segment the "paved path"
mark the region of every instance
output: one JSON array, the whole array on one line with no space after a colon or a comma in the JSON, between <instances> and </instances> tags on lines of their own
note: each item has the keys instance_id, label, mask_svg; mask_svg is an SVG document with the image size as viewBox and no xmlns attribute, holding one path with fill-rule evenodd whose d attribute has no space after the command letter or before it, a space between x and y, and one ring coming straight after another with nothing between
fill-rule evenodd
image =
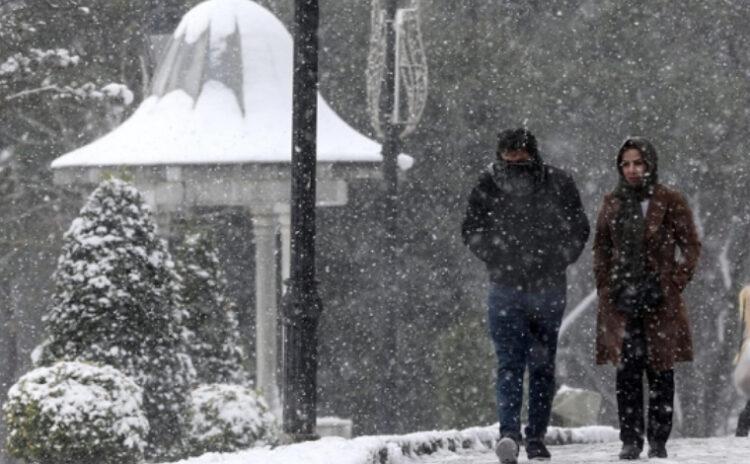
<instances>
[{"instance_id":1,"label":"paved path","mask_svg":"<svg viewBox=\"0 0 750 464\"><path fill-rule=\"evenodd\" d=\"M635 462L653 462L661 464L750 464L750 438L720 437L722 438L692 439L673 439L668 444L669 459L647 459L645 451L641 456L641 460ZM621 463L625 462L617 459L617 454L620 448L620 443L606 443L604 444L572 445L549 447L553 457L549 464L599 464L616 462ZM483 453L459 454L448 453L415 459L411 462L422 464L499 464L493 452L488 452ZM518 463L529 463L522 449Z\"/></svg>"}]
</instances>

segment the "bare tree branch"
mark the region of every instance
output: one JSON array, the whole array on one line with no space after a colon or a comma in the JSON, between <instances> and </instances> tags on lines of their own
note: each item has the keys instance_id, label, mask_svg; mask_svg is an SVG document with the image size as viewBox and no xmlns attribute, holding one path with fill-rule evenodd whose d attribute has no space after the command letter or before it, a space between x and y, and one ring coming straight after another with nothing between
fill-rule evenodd
<instances>
[{"instance_id":1,"label":"bare tree branch","mask_svg":"<svg viewBox=\"0 0 750 464\"><path fill-rule=\"evenodd\" d=\"M55 85L51 85L49 86L41 87L33 89L29 89L10 95L5 98L6 101L10 101L32 95L45 92L52 91L57 91L62 92L62 89Z\"/></svg>"}]
</instances>

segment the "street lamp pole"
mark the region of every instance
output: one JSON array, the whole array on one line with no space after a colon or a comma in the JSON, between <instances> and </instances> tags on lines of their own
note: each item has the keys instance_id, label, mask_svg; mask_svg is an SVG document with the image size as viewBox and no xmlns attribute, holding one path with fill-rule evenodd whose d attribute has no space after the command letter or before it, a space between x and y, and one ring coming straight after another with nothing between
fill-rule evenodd
<instances>
[{"instance_id":1,"label":"street lamp pole","mask_svg":"<svg viewBox=\"0 0 750 464\"><path fill-rule=\"evenodd\" d=\"M316 157L318 65L318 35L319 11L318 0L296 0L294 18L293 125L291 171L291 232L290 279L287 294L283 303L284 376L283 395L283 430L294 442L318 438L315 431L316 420L317 329L322 303L318 294L315 276L315 235Z\"/></svg>"},{"instance_id":2,"label":"street lamp pole","mask_svg":"<svg viewBox=\"0 0 750 464\"><path fill-rule=\"evenodd\" d=\"M385 433L394 433L397 413L396 397L398 340L397 335L398 315L400 300L398 293L400 286L397 282L399 269L398 260L398 207L397 202L398 192L397 159L399 148L399 128L394 119L396 77L396 24L397 0L385 0L384 5L386 26L385 35L384 71L380 104L384 137L382 148L383 166L385 229L385 259L390 272L384 278L385 284L383 316L383 354L385 358L382 367L385 371L380 387L379 423Z\"/></svg>"}]
</instances>

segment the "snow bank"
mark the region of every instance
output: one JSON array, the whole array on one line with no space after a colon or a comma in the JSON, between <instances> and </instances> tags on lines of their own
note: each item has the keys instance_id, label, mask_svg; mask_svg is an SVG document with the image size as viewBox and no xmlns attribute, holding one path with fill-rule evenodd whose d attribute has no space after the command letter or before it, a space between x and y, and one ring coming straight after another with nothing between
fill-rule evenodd
<instances>
[{"instance_id":1,"label":"snow bank","mask_svg":"<svg viewBox=\"0 0 750 464\"><path fill-rule=\"evenodd\" d=\"M179 462L186 464L327 464L334 462L338 464L396 464L406 459L438 453L483 452L491 451L499 437L498 426L472 428L460 431L443 431L421 432L398 436L365 436L349 440L336 437L326 437L316 441L271 448L253 449L236 453L211 453ZM548 444L597 443L619 440L619 431L610 427L596 426L574 429L550 428L547 435Z\"/></svg>"}]
</instances>

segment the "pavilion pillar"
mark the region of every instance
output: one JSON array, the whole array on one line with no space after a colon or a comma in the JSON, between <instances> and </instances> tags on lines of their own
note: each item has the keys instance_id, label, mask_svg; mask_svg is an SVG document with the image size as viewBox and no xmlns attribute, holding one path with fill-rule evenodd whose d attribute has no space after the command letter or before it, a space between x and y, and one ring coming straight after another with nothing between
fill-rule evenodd
<instances>
[{"instance_id":1,"label":"pavilion pillar","mask_svg":"<svg viewBox=\"0 0 750 464\"><path fill-rule=\"evenodd\" d=\"M276 287L276 225L273 214L265 213L253 213L253 228L255 239L255 252L256 270L255 274L256 296L256 387L260 390L270 409L277 417L281 418L281 408L279 391L278 376L277 332L278 322L278 305Z\"/></svg>"},{"instance_id":2,"label":"pavilion pillar","mask_svg":"<svg viewBox=\"0 0 750 464\"><path fill-rule=\"evenodd\" d=\"M291 233L291 229L290 208L288 204L278 205L275 208L276 218L281 241L281 247L280 251L281 255L281 260L282 296L286 291L286 282L290 276Z\"/></svg>"}]
</instances>

